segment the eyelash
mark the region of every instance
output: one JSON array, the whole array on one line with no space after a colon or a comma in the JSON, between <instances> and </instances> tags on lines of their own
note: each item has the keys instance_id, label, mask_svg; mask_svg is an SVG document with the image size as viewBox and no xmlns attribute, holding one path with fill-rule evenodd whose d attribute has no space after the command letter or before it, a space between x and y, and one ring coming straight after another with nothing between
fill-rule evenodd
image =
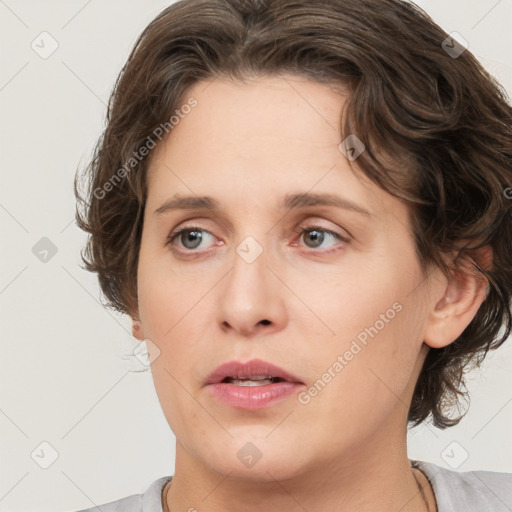
<instances>
[{"instance_id":1,"label":"eyelash","mask_svg":"<svg viewBox=\"0 0 512 512\"><path fill-rule=\"evenodd\" d=\"M336 232L324 228L316 225L307 226L301 225L293 232L302 235L307 232L314 231L320 231L328 234L345 243L350 243L349 239ZM169 234L166 245L171 245L177 237L178 238L183 232L190 231L199 231L208 233L213 236L210 232L198 226L186 226ZM326 254L334 252L340 249L329 249L323 251L314 249L310 249L307 251ZM178 250L182 253L189 254L199 253L199 251L189 249L187 250Z\"/></svg>"}]
</instances>

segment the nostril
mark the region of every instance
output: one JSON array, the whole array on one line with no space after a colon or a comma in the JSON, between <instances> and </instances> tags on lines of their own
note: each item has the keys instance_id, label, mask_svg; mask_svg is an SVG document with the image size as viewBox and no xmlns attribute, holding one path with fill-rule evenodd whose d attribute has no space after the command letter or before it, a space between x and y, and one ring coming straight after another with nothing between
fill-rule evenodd
<instances>
[{"instance_id":1,"label":"nostril","mask_svg":"<svg viewBox=\"0 0 512 512\"><path fill-rule=\"evenodd\" d=\"M266 320L262 320L260 323L264 324L265 325L271 324L270 323L270 321L265 319Z\"/></svg>"}]
</instances>

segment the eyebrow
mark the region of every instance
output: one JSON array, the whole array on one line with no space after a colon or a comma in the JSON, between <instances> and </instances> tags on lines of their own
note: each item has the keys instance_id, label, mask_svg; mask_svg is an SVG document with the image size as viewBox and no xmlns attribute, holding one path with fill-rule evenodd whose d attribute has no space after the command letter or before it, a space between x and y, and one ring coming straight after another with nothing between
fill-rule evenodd
<instances>
[{"instance_id":1,"label":"eyebrow","mask_svg":"<svg viewBox=\"0 0 512 512\"><path fill-rule=\"evenodd\" d=\"M289 194L285 196L282 204L282 208L296 208L314 206L334 206L361 214L371 219L375 216L364 208L350 200L334 194L324 193L298 193L296 194ZM155 210L154 214L161 214L169 211L178 210L199 210L203 209L220 210L220 203L212 197L206 196L180 196L176 194L173 197L165 201L160 207Z\"/></svg>"}]
</instances>

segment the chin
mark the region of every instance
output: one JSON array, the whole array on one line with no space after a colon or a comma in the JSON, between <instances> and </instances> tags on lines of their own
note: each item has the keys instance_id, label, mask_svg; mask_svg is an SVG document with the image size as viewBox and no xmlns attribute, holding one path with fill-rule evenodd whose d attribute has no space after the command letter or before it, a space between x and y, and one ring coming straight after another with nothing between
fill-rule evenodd
<instances>
[{"instance_id":1,"label":"chin","mask_svg":"<svg viewBox=\"0 0 512 512\"><path fill-rule=\"evenodd\" d=\"M298 457L297 442L283 430L280 435L268 428L256 427L238 428L236 434L230 429L233 438L226 441L225 436L215 444L214 452L200 453L205 465L209 466L215 471L223 475L229 474L230 478L248 481L271 482L292 478L300 473L307 465L304 450L301 448L301 458Z\"/></svg>"},{"instance_id":2,"label":"chin","mask_svg":"<svg viewBox=\"0 0 512 512\"><path fill-rule=\"evenodd\" d=\"M213 469L223 475L229 475L230 480L238 480L248 482L270 483L274 484L276 480L281 481L292 478L300 473L300 468L293 466L298 463L294 458L292 453L289 458L284 460L278 455L263 457L259 460L251 467L247 467L238 461L233 463L232 459L228 460L219 461L219 464L214 466Z\"/></svg>"}]
</instances>

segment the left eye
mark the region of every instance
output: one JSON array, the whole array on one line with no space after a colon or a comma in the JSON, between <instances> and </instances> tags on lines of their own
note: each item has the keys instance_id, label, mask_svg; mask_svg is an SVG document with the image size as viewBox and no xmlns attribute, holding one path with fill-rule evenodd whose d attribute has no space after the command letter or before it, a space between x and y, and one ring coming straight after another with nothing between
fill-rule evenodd
<instances>
[{"instance_id":1,"label":"left eye","mask_svg":"<svg viewBox=\"0 0 512 512\"><path fill-rule=\"evenodd\" d=\"M305 240L310 240L305 242L308 247L314 249L319 247L330 237L334 242L334 246L337 241L348 242L348 239L335 232L316 226L301 227L294 231L302 236L305 235ZM184 248L193 251L199 247L205 238L204 233L213 238L215 237L209 232L199 227L186 227L170 234L167 240L167 244L173 244L177 237ZM333 246L330 244L327 249Z\"/></svg>"},{"instance_id":2,"label":"left eye","mask_svg":"<svg viewBox=\"0 0 512 512\"><path fill-rule=\"evenodd\" d=\"M318 226L311 226L309 227L300 227L295 231L301 235L305 235L304 238L306 240L310 239L311 243L305 242L309 248L317 248L322 245L326 238L331 237L334 241L334 242L342 240L343 241L349 241L337 233L323 228ZM328 248L333 247L332 246L326 247Z\"/></svg>"}]
</instances>

